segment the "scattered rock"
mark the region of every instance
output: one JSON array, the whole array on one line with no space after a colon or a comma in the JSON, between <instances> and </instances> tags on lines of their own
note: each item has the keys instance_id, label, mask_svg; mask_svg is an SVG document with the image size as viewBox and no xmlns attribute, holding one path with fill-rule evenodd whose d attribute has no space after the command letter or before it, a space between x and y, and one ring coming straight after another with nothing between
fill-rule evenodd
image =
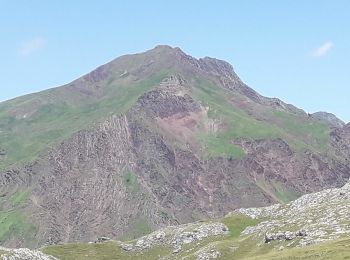
<instances>
[{"instance_id":1,"label":"scattered rock","mask_svg":"<svg viewBox=\"0 0 350 260\"><path fill-rule=\"evenodd\" d=\"M306 232L302 230L301 231L293 232L290 231L273 233L266 233L265 236L265 243L268 243L272 241L279 240L292 240L296 238L297 237L302 237L306 236Z\"/></svg>"},{"instance_id":2,"label":"scattered rock","mask_svg":"<svg viewBox=\"0 0 350 260\"><path fill-rule=\"evenodd\" d=\"M168 227L154 232L146 236L140 238L133 243L123 243L120 245L123 250L128 251L140 251L154 247L160 245L168 245L173 247L173 254L179 253L182 249L183 245L188 244L205 239L209 237L223 235L227 235L229 231L227 226L222 223L216 222L212 222L210 223L199 223L189 224L177 226Z\"/></svg>"},{"instance_id":3,"label":"scattered rock","mask_svg":"<svg viewBox=\"0 0 350 260\"><path fill-rule=\"evenodd\" d=\"M39 251L35 250L31 250L26 248L12 249L11 249L0 247L1 255L2 256L0 256L2 260L57 260L59 259L52 256L47 255Z\"/></svg>"},{"instance_id":4,"label":"scattered rock","mask_svg":"<svg viewBox=\"0 0 350 260\"><path fill-rule=\"evenodd\" d=\"M128 251L132 251L134 248L132 244L123 243L120 245L123 250Z\"/></svg>"},{"instance_id":5,"label":"scattered rock","mask_svg":"<svg viewBox=\"0 0 350 260\"><path fill-rule=\"evenodd\" d=\"M221 256L221 254L217 249L216 251L215 247L209 245L209 246L203 248L195 253L195 255L198 257L195 259L200 260L206 260L215 259Z\"/></svg>"},{"instance_id":6,"label":"scattered rock","mask_svg":"<svg viewBox=\"0 0 350 260\"><path fill-rule=\"evenodd\" d=\"M175 254L179 253L182 249L182 247L181 246L177 246L175 247L174 248L174 249L172 253Z\"/></svg>"}]
</instances>

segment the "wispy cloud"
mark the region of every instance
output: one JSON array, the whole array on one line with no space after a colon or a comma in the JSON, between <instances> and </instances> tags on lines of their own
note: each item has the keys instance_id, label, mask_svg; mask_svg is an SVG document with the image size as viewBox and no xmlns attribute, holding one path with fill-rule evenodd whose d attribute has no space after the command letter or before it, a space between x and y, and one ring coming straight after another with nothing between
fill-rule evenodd
<instances>
[{"instance_id":1,"label":"wispy cloud","mask_svg":"<svg viewBox=\"0 0 350 260\"><path fill-rule=\"evenodd\" d=\"M19 55L24 57L29 56L35 52L41 49L45 46L46 42L46 39L42 37L35 37L23 43L19 49Z\"/></svg>"},{"instance_id":2,"label":"wispy cloud","mask_svg":"<svg viewBox=\"0 0 350 260\"><path fill-rule=\"evenodd\" d=\"M331 42L326 42L319 47L315 49L312 53L313 57L318 58L326 56L329 52L334 46L335 45Z\"/></svg>"}]
</instances>

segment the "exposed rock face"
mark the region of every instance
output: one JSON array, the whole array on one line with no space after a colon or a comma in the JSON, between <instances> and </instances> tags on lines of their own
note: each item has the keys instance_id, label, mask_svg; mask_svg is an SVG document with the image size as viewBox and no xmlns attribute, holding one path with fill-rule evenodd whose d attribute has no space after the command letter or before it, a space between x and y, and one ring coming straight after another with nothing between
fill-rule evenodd
<instances>
[{"instance_id":1,"label":"exposed rock face","mask_svg":"<svg viewBox=\"0 0 350 260\"><path fill-rule=\"evenodd\" d=\"M57 150L51 152L47 164L38 164L32 171L48 173L37 178L39 185L31 197L36 220L40 223L38 236L46 239L39 243L54 243L80 240L85 241L90 241L101 235L107 235L111 237L119 237L126 233L139 219L147 223L151 229L166 225L196 220L192 214L207 216L211 213L220 215L225 213L227 207L232 210L240 204L241 199L234 200L235 190L221 191L222 187L237 187L243 190L251 183L248 178L245 186L238 187L235 183L236 178L245 178L243 174L232 172L231 177L217 172L218 167L227 171L232 167L240 167L235 161L224 160L220 162L215 160L203 163L191 153L170 147L161 136L154 135L138 121L133 121L132 116L114 117L104 123L96 130L80 132L60 145ZM269 204L269 198L260 195L259 190L252 190L244 203L257 204ZM129 185L126 179L130 171L137 181ZM164 177L159 170L160 166L169 174ZM211 181L219 178L226 181L221 182ZM191 211L185 210L191 207Z\"/></svg>"},{"instance_id":2,"label":"exposed rock face","mask_svg":"<svg viewBox=\"0 0 350 260\"><path fill-rule=\"evenodd\" d=\"M350 153L350 123L348 123L348 124L341 128L336 129L332 131L330 135L332 144L332 146L336 148L335 150L335 154L340 158L346 162L344 163L349 163Z\"/></svg>"},{"instance_id":3,"label":"exposed rock face","mask_svg":"<svg viewBox=\"0 0 350 260\"><path fill-rule=\"evenodd\" d=\"M350 168L343 164L331 161L319 154L315 154L308 151L304 152L301 156L292 150L286 142L280 139L270 140L251 140L239 139L234 142L241 146L247 155L243 161L244 167L248 169L249 174L256 178L264 176L270 180L274 180L281 183L288 183L289 187L294 187L290 190L296 191L300 194L307 193L329 187L336 186L341 186L350 176Z\"/></svg>"},{"instance_id":4,"label":"exposed rock face","mask_svg":"<svg viewBox=\"0 0 350 260\"><path fill-rule=\"evenodd\" d=\"M97 131L84 131L80 132L72 138L61 144L59 148L51 153L48 165L42 166L50 173L42 176L38 181L39 185L33 196L36 202L38 213L37 219L44 224L40 225L39 235L48 239L47 243L56 243L60 241L73 241L78 240L91 241L101 234L105 234L114 237L125 232L125 227L134 225L133 221L153 219L151 225L157 225L157 223L170 223L167 216L160 213L151 194L142 186L141 179L136 181L137 161L131 131L137 131L137 127L125 117L114 117L100 125Z\"/></svg>"},{"instance_id":5,"label":"exposed rock face","mask_svg":"<svg viewBox=\"0 0 350 260\"><path fill-rule=\"evenodd\" d=\"M161 83L161 87L158 88L145 94L139 98L137 103L136 108L142 110L148 114L152 118L157 118L155 117L164 118L169 117L173 115L181 113L198 112L201 110L200 105L195 101L186 93L184 87L180 84L183 84L183 79L174 76Z\"/></svg>"},{"instance_id":6,"label":"exposed rock face","mask_svg":"<svg viewBox=\"0 0 350 260\"><path fill-rule=\"evenodd\" d=\"M302 246L310 244L318 243L323 241L336 239L350 234L349 224L350 222L348 217L350 213L350 182L341 188L330 189L315 193L305 195L294 201L285 205L278 204L263 208L240 209L236 211L256 219L267 218L268 220L262 222L256 226L246 228L241 234L254 234L258 237L263 238L265 243L277 240L291 240L293 244Z\"/></svg>"}]
</instances>

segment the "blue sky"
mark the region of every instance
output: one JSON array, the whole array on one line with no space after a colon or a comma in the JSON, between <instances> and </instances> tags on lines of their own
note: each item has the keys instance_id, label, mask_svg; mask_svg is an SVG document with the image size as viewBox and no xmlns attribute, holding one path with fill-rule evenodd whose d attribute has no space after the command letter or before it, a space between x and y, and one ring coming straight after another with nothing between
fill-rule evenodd
<instances>
[{"instance_id":1,"label":"blue sky","mask_svg":"<svg viewBox=\"0 0 350 260\"><path fill-rule=\"evenodd\" d=\"M120 55L144 51L158 44L166 44L180 47L187 53L196 57L211 56L229 61L243 80L263 95L278 97L309 112L322 110L334 113L346 122L350 121L349 97L350 93L350 1L344 0L263 0L220 1L208 0L188 1L182 0L112 1L74 1L2 0L0 8L0 69L1 73L0 100L5 100L17 96L68 83L98 66Z\"/></svg>"}]
</instances>

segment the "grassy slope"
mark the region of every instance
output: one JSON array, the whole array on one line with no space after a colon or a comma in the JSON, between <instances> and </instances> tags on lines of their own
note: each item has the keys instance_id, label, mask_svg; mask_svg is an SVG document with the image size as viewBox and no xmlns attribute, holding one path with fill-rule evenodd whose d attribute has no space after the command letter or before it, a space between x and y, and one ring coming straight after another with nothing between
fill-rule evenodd
<instances>
[{"instance_id":1,"label":"grassy slope","mask_svg":"<svg viewBox=\"0 0 350 260\"><path fill-rule=\"evenodd\" d=\"M310 260L314 259L323 260L329 260L327 259L337 260L350 259L350 238L344 238L338 240L327 242L321 244L300 248L294 248L276 252L276 251L261 255L247 258L247 259L252 260L289 260L293 259L304 260Z\"/></svg>"},{"instance_id":2,"label":"grassy slope","mask_svg":"<svg viewBox=\"0 0 350 260\"><path fill-rule=\"evenodd\" d=\"M0 202L0 242L7 240L14 236L23 239L30 241L33 235L36 231L36 227L29 223L27 218L27 214L23 213L22 208L25 204L29 196L30 192L26 190L13 193L6 197L1 197Z\"/></svg>"},{"instance_id":3,"label":"grassy slope","mask_svg":"<svg viewBox=\"0 0 350 260\"><path fill-rule=\"evenodd\" d=\"M269 118L265 120L259 120L249 115L243 110L230 104L230 100L233 95L239 95L223 89L216 87L207 81L197 80L197 86L193 91L193 95L201 102L203 106L209 107L208 118L219 121L224 124L224 129L215 133L203 133L198 137L207 150L208 156L227 156L240 158L244 155L242 150L238 147L232 144L232 140L239 137L257 139L281 138L285 140L297 151L308 149L315 151L325 151L329 140L329 134L330 130L327 125L318 121L309 120L290 113L268 109L265 113L269 115ZM256 110L262 109L257 105Z\"/></svg>"},{"instance_id":4,"label":"grassy slope","mask_svg":"<svg viewBox=\"0 0 350 260\"><path fill-rule=\"evenodd\" d=\"M138 259L151 260L158 259L160 255L164 255L169 253L171 249L164 247L155 248L146 252L138 253L129 253L124 251L119 247L119 243L114 241L98 244L70 244L58 246L54 246L48 247L42 250L46 254L51 255L57 257L62 260L83 260L87 259L106 260L133 259Z\"/></svg>"}]
</instances>

